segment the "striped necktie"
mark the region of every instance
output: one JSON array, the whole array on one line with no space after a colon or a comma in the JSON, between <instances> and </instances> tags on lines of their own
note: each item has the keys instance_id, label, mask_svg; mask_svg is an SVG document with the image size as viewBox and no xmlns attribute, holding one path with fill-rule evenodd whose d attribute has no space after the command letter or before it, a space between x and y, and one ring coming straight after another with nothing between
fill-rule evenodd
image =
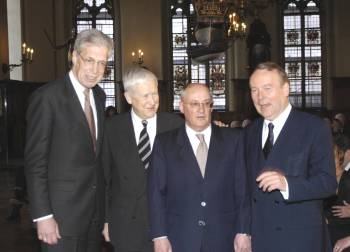
<instances>
[{"instance_id":1,"label":"striped necktie","mask_svg":"<svg viewBox=\"0 0 350 252\"><path fill-rule=\"evenodd\" d=\"M142 120L143 128L140 134L138 146L138 152L141 160L143 164L145 169L149 168L151 149L150 140L149 136L147 132L147 120Z\"/></svg>"}]
</instances>

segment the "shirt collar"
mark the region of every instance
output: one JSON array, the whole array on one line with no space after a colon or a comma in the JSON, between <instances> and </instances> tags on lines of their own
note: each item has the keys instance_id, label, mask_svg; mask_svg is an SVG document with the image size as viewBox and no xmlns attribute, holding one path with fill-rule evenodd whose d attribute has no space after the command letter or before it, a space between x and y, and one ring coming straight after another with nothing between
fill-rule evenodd
<instances>
[{"instance_id":1,"label":"shirt collar","mask_svg":"<svg viewBox=\"0 0 350 252\"><path fill-rule=\"evenodd\" d=\"M212 128L211 124L205 129L202 131L198 132L189 127L186 122L185 126L186 130L186 132L189 138L191 143L193 143L193 141L199 141L199 140L196 135L197 134L203 134L204 136L205 141L208 146L209 146L210 142L211 132L212 132Z\"/></svg>"},{"instance_id":2,"label":"shirt collar","mask_svg":"<svg viewBox=\"0 0 350 252\"><path fill-rule=\"evenodd\" d=\"M272 122L274 126L274 130L277 126L277 128L282 128L286 121L291 111L292 107L290 103L289 102L287 106L283 111L280 115L279 115L272 121L265 119L264 122L264 126L267 127L269 123L271 123Z\"/></svg>"},{"instance_id":3,"label":"shirt collar","mask_svg":"<svg viewBox=\"0 0 350 252\"><path fill-rule=\"evenodd\" d=\"M139 122L141 126L142 121L145 120L149 123L147 124L151 123L155 123L156 121L157 116L156 112L155 115L153 117L145 119L140 118L135 112L133 108L132 107L131 112L132 121L137 123L138 122Z\"/></svg>"},{"instance_id":4,"label":"shirt collar","mask_svg":"<svg viewBox=\"0 0 350 252\"><path fill-rule=\"evenodd\" d=\"M350 169L350 161L344 168L345 171L349 171Z\"/></svg>"},{"instance_id":5,"label":"shirt collar","mask_svg":"<svg viewBox=\"0 0 350 252\"><path fill-rule=\"evenodd\" d=\"M78 92L79 92L83 93L86 88L81 84L80 83L76 78L73 73L72 70L69 72L69 76L74 88L78 94Z\"/></svg>"}]
</instances>

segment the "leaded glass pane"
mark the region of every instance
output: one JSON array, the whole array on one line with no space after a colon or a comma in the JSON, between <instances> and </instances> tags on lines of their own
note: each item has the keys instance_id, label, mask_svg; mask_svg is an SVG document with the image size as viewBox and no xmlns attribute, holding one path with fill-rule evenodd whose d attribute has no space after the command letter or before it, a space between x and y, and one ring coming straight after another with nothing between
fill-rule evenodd
<instances>
[{"instance_id":1,"label":"leaded glass pane","mask_svg":"<svg viewBox=\"0 0 350 252\"><path fill-rule=\"evenodd\" d=\"M285 69L291 81L290 86L290 100L293 105L299 107L303 106L308 107L318 107L322 106L322 62L321 33L319 9L314 1L300 0L288 1L288 5L284 12L284 47Z\"/></svg>"},{"instance_id":2,"label":"leaded glass pane","mask_svg":"<svg viewBox=\"0 0 350 252\"><path fill-rule=\"evenodd\" d=\"M225 78L226 74L225 67L225 57L219 59L215 61L209 61L208 63L198 64L192 64L188 56L188 52L189 46L197 45L195 41L189 41L190 39L188 35L188 29L190 29L189 22L189 17L184 14L188 12L190 16L196 14L192 4L182 4L181 7L176 7L177 9L172 12L171 24L172 32L170 36L172 45L173 82L174 92L173 109L178 110L179 108L180 94L186 84L193 82L207 84L214 93L214 109L225 109L226 102L225 97ZM170 10L173 10L174 6L170 5Z\"/></svg>"}]
</instances>

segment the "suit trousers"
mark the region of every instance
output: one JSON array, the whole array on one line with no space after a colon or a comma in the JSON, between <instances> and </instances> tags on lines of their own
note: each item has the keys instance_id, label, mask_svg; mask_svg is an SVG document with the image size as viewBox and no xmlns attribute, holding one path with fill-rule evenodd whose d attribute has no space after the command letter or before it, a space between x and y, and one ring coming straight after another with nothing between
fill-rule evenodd
<instances>
[{"instance_id":1,"label":"suit trousers","mask_svg":"<svg viewBox=\"0 0 350 252\"><path fill-rule=\"evenodd\" d=\"M90 224L86 235L76 237L74 236L61 236L63 237L57 241L59 242L55 245L49 245L45 243L41 243L42 252L98 252L102 252L102 231L99 224L97 218L93 218Z\"/></svg>"}]
</instances>

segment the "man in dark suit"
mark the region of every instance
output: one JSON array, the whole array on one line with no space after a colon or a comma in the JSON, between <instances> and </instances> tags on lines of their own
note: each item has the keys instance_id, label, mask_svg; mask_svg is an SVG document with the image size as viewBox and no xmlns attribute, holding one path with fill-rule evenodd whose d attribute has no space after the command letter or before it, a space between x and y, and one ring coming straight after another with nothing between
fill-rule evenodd
<instances>
[{"instance_id":1,"label":"man in dark suit","mask_svg":"<svg viewBox=\"0 0 350 252\"><path fill-rule=\"evenodd\" d=\"M183 119L179 116L168 113L157 113L159 105L158 84L157 77L151 72L143 68L135 67L126 72L123 77L123 82L126 100L132 107L130 112L112 117L106 122L105 134L103 148L103 164L107 185L107 189L106 222L104 232L105 240L111 241L117 252L128 252L132 251L145 252L149 252L153 251L151 242L148 235L149 230L146 192L147 174L149 163L149 157L156 134L178 127L183 124Z\"/></svg>"},{"instance_id":2,"label":"man in dark suit","mask_svg":"<svg viewBox=\"0 0 350 252\"><path fill-rule=\"evenodd\" d=\"M148 180L148 199L150 219L151 237L154 240L154 252L207 252L216 251L225 252L240 251L250 251L250 239L248 235L250 223L250 209L243 152L243 139L240 131L227 128L219 128L211 123L211 115L213 102L208 87L204 84L189 84L181 95L180 109L185 117L186 125L174 130L158 135L155 140Z\"/></svg>"},{"instance_id":3,"label":"man in dark suit","mask_svg":"<svg viewBox=\"0 0 350 252\"><path fill-rule=\"evenodd\" d=\"M247 128L246 137L246 159L249 172L251 176L252 206L252 248L254 252L290 252L331 251L323 213L322 199L333 194L337 187L332 146L331 135L329 128L323 120L307 113L300 112L293 108L289 102L289 80L283 69L273 62L260 63L250 78L251 96L257 111L263 117L256 120Z\"/></svg>"},{"instance_id":4,"label":"man in dark suit","mask_svg":"<svg viewBox=\"0 0 350 252\"><path fill-rule=\"evenodd\" d=\"M37 225L38 238L42 241L43 251L86 252L100 251L101 234L103 226L104 212L104 190L103 171L100 165L100 155L104 125L104 113L105 95L102 89L96 85L103 77L107 61L113 50L113 42L108 36L97 30L91 29L79 33L75 42L72 60L73 64L71 71L64 77L47 84L35 92L31 97L27 113L27 137L25 153L25 160L28 191L32 217Z\"/></svg>"}]
</instances>

